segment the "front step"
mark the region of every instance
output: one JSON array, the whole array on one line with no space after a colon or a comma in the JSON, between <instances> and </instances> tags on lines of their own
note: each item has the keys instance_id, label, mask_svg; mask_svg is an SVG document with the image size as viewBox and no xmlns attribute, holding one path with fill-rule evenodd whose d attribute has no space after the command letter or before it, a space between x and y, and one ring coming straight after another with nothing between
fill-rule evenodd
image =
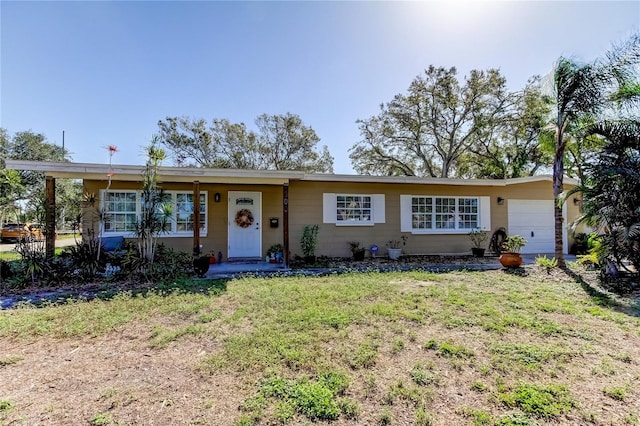
<instances>
[{"instance_id":1,"label":"front step","mask_svg":"<svg viewBox=\"0 0 640 426\"><path fill-rule=\"evenodd\" d=\"M227 259L228 264L229 263L238 264L247 264L264 263L265 261L263 258L259 257L233 257Z\"/></svg>"}]
</instances>

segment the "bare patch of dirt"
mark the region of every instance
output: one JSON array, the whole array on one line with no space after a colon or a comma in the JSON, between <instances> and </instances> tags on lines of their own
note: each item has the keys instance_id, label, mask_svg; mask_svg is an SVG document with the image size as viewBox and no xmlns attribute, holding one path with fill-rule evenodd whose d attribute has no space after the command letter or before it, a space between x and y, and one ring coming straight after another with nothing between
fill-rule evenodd
<instances>
[{"instance_id":1,"label":"bare patch of dirt","mask_svg":"<svg viewBox=\"0 0 640 426\"><path fill-rule=\"evenodd\" d=\"M22 358L19 362L0 368L1 398L10 400L15 406L17 425L20 418L28 419L27 424L88 424L97 414L108 413L111 418L125 424L230 424L230 418L237 418L237 406L249 395L238 385L244 379L233 374L203 375L197 367L200 359L213 351L206 339L182 339L179 345L172 345L165 349L154 349L149 346L150 332L145 326L129 326L120 332L94 338L63 340L43 338L30 342L18 341L4 342L3 353Z\"/></svg>"},{"instance_id":2,"label":"bare patch of dirt","mask_svg":"<svg viewBox=\"0 0 640 426\"><path fill-rule=\"evenodd\" d=\"M62 425L89 424L100 414L112 420L111 424L144 425L235 425L240 415L239 407L246 399L255 395L257 376L229 371L206 374L199 367L202 359L221 351L220 341L232 333L231 329L221 329L218 337L186 336L162 349L151 347L153 323L130 323L116 331L102 336L67 339L39 338L30 341L15 339L2 341L1 357L13 357L20 360L7 365L0 365L0 400L10 400L14 407L0 414L0 423ZM356 422L342 418L330 424L338 426L354 424L368 425L379 424L385 408L389 410L393 419L391 424L404 425L415 424L415 403L397 395L389 405L390 390L401 381L403 386L413 386L407 375L417 363L427 366L434 382L420 397L426 399L435 425L472 424L472 420L459 414L460 407L477 408L498 416L501 406L489 403L499 384L498 375L491 372L500 369L484 345L497 336L479 328L447 328L428 319L423 323L398 323L389 328L379 327L385 338L373 368L349 371L353 381L346 395L361 402L361 412ZM561 312L549 313L548 317L559 324L579 331L588 328L598 330L593 336L567 336L563 343L571 352L570 367L550 365L544 368L558 368L552 373L571 383L572 392L578 399L583 416L590 413L590 407L599 407L591 413L598 420L592 421L573 413L561 419L562 424L580 425L588 423L603 424L622 422L622 403L604 395L600 377L614 382L621 388L629 387L628 401L637 401L640 396L636 383L639 379L640 349L637 330L622 331L613 321L604 324L595 317L584 316L578 323ZM424 348L424 343L434 338L451 340L472 350L474 355L464 359L447 358ZM533 266L524 269L524 273L548 280L570 283L565 273L555 270L548 272ZM404 293L443 284L429 281L404 279L394 282ZM533 344L545 345L547 338L531 332L527 339ZM159 318L153 321L169 326L181 326L180 320ZM518 371L504 371L500 377L518 381ZM232 298L222 296L227 314L234 310L224 303L236 304ZM477 382L487 385L487 391L471 390L471 385ZM401 339L404 343L402 350L394 350L393 339ZM296 419L291 424L310 424L305 418ZM358 340L360 330L353 330L353 339ZM510 335L502 335L500 340L508 343ZM484 365L489 373L481 374ZM552 420L545 424L561 424Z\"/></svg>"}]
</instances>

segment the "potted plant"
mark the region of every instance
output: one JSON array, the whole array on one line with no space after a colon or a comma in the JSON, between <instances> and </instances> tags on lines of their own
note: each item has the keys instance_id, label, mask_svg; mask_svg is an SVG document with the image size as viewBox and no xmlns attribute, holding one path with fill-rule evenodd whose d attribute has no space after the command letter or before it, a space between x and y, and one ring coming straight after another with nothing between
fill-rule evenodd
<instances>
[{"instance_id":1,"label":"potted plant","mask_svg":"<svg viewBox=\"0 0 640 426\"><path fill-rule=\"evenodd\" d=\"M488 235L486 231L478 228L473 229L467 234L471 241L473 245L472 249L472 253L474 257L483 257L485 253L484 243L487 239Z\"/></svg>"},{"instance_id":2,"label":"potted plant","mask_svg":"<svg viewBox=\"0 0 640 426\"><path fill-rule=\"evenodd\" d=\"M500 263L505 267L511 268L515 268L520 267L523 261L520 254L520 250L525 246L526 242L523 236L517 235L509 235L505 240L502 246L502 252L499 258Z\"/></svg>"},{"instance_id":3,"label":"potted plant","mask_svg":"<svg viewBox=\"0 0 640 426\"><path fill-rule=\"evenodd\" d=\"M283 257L283 247L281 244L277 243L270 246L267 252L267 257L269 258L269 262L272 263L279 263L282 261Z\"/></svg>"},{"instance_id":4,"label":"potted plant","mask_svg":"<svg viewBox=\"0 0 640 426\"><path fill-rule=\"evenodd\" d=\"M360 243L355 241L353 242L348 242L349 245L353 256L354 260L359 261L360 261L364 260L366 249L365 247L360 247Z\"/></svg>"},{"instance_id":5,"label":"potted plant","mask_svg":"<svg viewBox=\"0 0 640 426\"><path fill-rule=\"evenodd\" d=\"M313 225L305 225L301 238L300 243L304 258L305 263L310 264L315 263L315 250L317 245L319 228L317 224Z\"/></svg>"},{"instance_id":6,"label":"potted plant","mask_svg":"<svg viewBox=\"0 0 640 426\"><path fill-rule=\"evenodd\" d=\"M387 247L388 255L391 260L398 260L402 253L402 246L406 245L407 236L403 235L398 239L392 239L387 242Z\"/></svg>"}]
</instances>

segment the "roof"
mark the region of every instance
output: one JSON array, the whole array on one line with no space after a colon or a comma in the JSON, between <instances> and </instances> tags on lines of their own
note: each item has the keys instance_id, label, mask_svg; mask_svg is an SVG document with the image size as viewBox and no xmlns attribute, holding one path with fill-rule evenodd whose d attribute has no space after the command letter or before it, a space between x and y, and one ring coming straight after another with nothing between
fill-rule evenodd
<instances>
[{"instance_id":1,"label":"roof","mask_svg":"<svg viewBox=\"0 0 640 426\"><path fill-rule=\"evenodd\" d=\"M548 175L539 175L527 177L510 179L470 179L448 178L429 178L410 176L382 176L312 173L307 173L299 171L257 170L233 169L220 169L185 167L177 167L159 166L158 171L159 181L172 182L227 183L250 184L263 184L282 185L294 181L400 184L419 184L469 186L503 186L544 181L552 181L552 177ZM111 174L113 180L126 181L141 181L145 166L137 165L115 165L88 163L58 162L49 162L6 159L6 167L10 169L40 171L53 178L62 178L96 180L107 180ZM564 183L577 185L577 180L565 177Z\"/></svg>"}]
</instances>

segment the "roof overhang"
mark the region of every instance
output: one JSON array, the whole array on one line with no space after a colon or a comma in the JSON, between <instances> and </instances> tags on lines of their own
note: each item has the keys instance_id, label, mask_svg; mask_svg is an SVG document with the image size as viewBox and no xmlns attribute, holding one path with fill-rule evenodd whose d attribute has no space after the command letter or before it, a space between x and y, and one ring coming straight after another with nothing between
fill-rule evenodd
<instances>
[{"instance_id":1,"label":"roof overhang","mask_svg":"<svg viewBox=\"0 0 640 426\"><path fill-rule=\"evenodd\" d=\"M188 182L242 184L284 185L292 181L341 182L345 183L442 185L453 186L489 186L496 187L546 181L552 182L552 176L542 175L510 179L475 179L429 178L410 176L381 176L334 174L308 173L297 171L251 170L237 169L220 169L159 166L158 171L159 180L165 182ZM112 180L140 182L143 178L145 166L135 165L116 165L63 162L48 162L6 159L6 165L8 169L39 171L49 177L106 181L111 176ZM577 180L565 177L564 184L578 185Z\"/></svg>"},{"instance_id":2,"label":"roof overhang","mask_svg":"<svg viewBox=\"0 0 640 426\"><path fill-rule=\"evenodd\" d=\"M304 176L304 172L263 171L253 170L225 169L214 169L159 166L158 171L158 180L165 182L190 182L198 181L202 183L226 183L283 185L294 179L299 179ZM110 176L112 180L138 182L143 180L145 166L135 165L113 165L84 163L27 161L23 160L6 160L6 167L11 169L37 171L44 172L47 177L107 181Z\"/></svg>"},{"instance_id":3,"label":"roof overhang","mask_svg":"<svg viewBox=\"0 0 640 426\"><path fill-rule=\"evenodd\" d=\"M389 184L409 184L432 185L465 186L491 186L495 187L536 182L547 181L552 182L552 176L548 175L539 175L521 178L505 179L470 179L448 178L430 178L411 176L382 176L360 175L320 174L305 174L303 180L308 181L335 182L372 183ZM577 185L578 181L564 176L564 184Z\"/></svg>"}]
</instances>

